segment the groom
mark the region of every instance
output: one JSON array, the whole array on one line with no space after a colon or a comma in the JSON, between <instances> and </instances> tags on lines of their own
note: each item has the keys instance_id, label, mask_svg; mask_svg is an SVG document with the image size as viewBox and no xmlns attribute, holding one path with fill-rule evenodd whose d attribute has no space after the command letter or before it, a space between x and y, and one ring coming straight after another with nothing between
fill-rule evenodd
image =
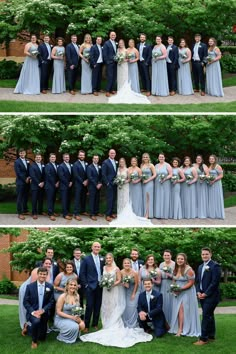
<instances>
[{"instance_id":1,"label":"groom","mask_svg":"<svg viewBox=\"0 0 236 354\"><path fill-rule=\"evenodd\" d=\"M111 222L113 218L116 218L116 215L114 214L114 210L117 192L117 187L113 182L114 178L116 177L117 171L117 161L115 161L116 152L114 149L110 149L109 152L109 158L105 160L102 164L102 178L103 182L106 187L106 204L107 202L106 219L107 221Z\"/></svg>"},{"instance_id":2,"label":"groom","mask_svg":"<svg viewBox=\"0 0 236 354\"><path fill-rule=\"evenodd\" d=\"M206 247L201 249L201 255L203 262L198 268L197 279L197 296L200 302L202 309L202 314L201 335L199 340L193 344L198 345L203 345L215 340L215 326L214 311L216 307L220 300L220 293L219 286L221 275L221 269L218 263L215 262L211 259L212 255L210 248Z\"/></svg>"},{"instance_id":3,"label":"groom","mask_svg":"<svg viewBox=\"0 0 236 354\"><path fill-rule=\"evenodd\" d=\"M117 64L114 59L115 56L117 51L117 45L115 41L116 37L116 33L112 31L109 35L110 38L104 43L103 50L103 60L106 66L107 79L106 92L106 97L110 97L111 92L113 94L115 93L114 88L116 80L117 74Z\"/></svg>"},{"instance_id":4,"label":"groom","mask_svg":"<svg viewBox=\"0 0 236 354\"><path fill-rule=\"evenodd\" d=\"M139 51L139 58L140 56L138 63L139 71L141 78L143 91L147 91L146 95L149 96L151 95L151 81L150 77L149 68L151 64L152 56L152 48L150 45L146 44L146 34L142 33L140 35L140 42L137 46L137 50Z\"/></svg>"},{"instance_id":5,"label":"groom","mask_svg":"<svg viewBox=\"0 0 236 354\"><path fill-rule=\"evenodd\" d=\"M99 257L99 253L101 249L101 244L95 241L92 245L92 251L91 255L85 257L81 264L80 271L80 280L85 291L86 301L87 307L86 305L85 320L85 328L84 333L88 333L91 318L93 314L92 326L97 330L102 298L102 289L99 285L102 276L104 263L102 258Z\"/></svg>"}]
</instances>

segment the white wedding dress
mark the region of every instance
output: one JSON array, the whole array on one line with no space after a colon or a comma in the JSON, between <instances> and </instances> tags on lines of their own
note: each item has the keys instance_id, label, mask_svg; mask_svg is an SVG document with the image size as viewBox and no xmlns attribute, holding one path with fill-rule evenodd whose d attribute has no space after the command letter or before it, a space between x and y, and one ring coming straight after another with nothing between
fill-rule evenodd
<instances>
[{"instance_id":1,"label":"white wedding dress","mask_svg":"<svg viewBox=\"0 0 236 354\"><path fill-rule=\"evenodd\" d=\"M117 285L109 291L105 288L103 290L101 312L101 318L103 329L92 333L83 335L80 337L81 341L86 342L91 342L99 344L106 346L111 346L123 348L127 348L132 346L140 342L147 342L152 340L152 336L144 332L144 330L138 327L136 328L129 328L125 327L121 317L125 309L125 294L124 289L121 285ZM117 268L115 267L110 273L113 277L115 282L116 278L116 272ZM103 274L107 274L107 273L104 266L104 270Z\"/></svg>"},{"instance_id":2,"label":"white wedding dress","mask_svg":"<svg viewBox=\"0 0 236 354\"><path fill-rule=\"evenodd\" d=\"M109 225L112 226L116 225L123 226L128 226L126 225L133 226L152 226L151 220L148 219L143 217L138 216L134 213L132 209L132 205L130 200L129 189L129 183L125 183L120 189L118 186L117 193L117 218L112 221ZM128 170L127 168L121 172L118 168L117 176L124 176L127 180L128 176Z\"/></svg>"}]
</instances>

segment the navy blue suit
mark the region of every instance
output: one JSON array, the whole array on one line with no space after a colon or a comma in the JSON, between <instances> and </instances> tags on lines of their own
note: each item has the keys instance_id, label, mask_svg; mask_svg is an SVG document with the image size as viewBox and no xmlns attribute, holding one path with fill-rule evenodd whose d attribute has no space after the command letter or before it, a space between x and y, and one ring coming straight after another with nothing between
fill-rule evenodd
<instances>
[{"instance_id":1,"label":"navy blue suit","mask_svg":"<svg viewBox=\"0 0 236 354\"><path fill-rule=\"evenodd\" d=\"M160 337L166 333L165 322L166 324L165 316L162 309L163 303L163 298L162 294L154 290L152 290L151 294L153 297L150 301L150 312L148 312L148 305L146 297L146 291L140 293L138 300L138 305L137 307L138 313L142 311L143 311L148 314L145 321L143 321L139 318L138 317L140 327L144 329L144 330L148 330L149 328L147 324L147 322L152 322L152 323L154 327L154 332L156 337Z\"/></svg>"},{"instance_id":2,"label":"navy blue suit","mask_svg":"<svg viewBox=\"0 0 236 354\"><path fill-rule=\"evenodd\" d=\"M206 58L208 54L208 52L207 45L201 42L198 48L198 53L200 61L197 61L193 59L194 53L194 44L192 48L192 66L194 81L194 85L196 90L199 90L199 84L200 82L201 91L205 92L205 79L204 70L203 70Z\"/></svg>"},{"instance_id":3,"label":"navy blue suit","mask_svg":"<svg viewBox=\"0 0 236 354\"><path fill-rule=\"evenodd\" d=\"M73 174L73 169L72 171L73 166L71 164L71 173L70 173L68 168L64 162L58 166L58 175L60 183L59 188L60 190L62 207L63 217L67 216L69 212L70 207L71 187L69 187L69 183L72 182Z\"/></svg>"},{"instance_id":4,"label":"navy blue suit","mask_svg":"<svg viewBox=\"0 0 236 354\"><path fill-rule=\"evenodd\" d=\"M103 49L103 59L106 66L107 71L106 72L107 76L107 80L106 91L109 92L113 91L115 86L117 75L117 64L114 60L116 53L114 50L111 40L107 40L104 44Z\"/></svg>"},{"instance_id":5,"label":"navy blue suit","mask_svg":"<svg viewBox=\"0 0 236 354\"><path fill-rule=\"evenodd\" d=\"M27 164L27 169L25 166L20 157L15 161L14 166L14 168L16 176L16 184L17 202L16 200L17 208L17 213L20 214L27 212L28 212L27 202L28 202L29 187L29 183L26 183L26 180L29 176L29 165L30 167L29 161L26 160Z\"/></svg>"},{"instance_id":6,"label":"navy blue suit","mask_svg":"<svg viewBox=\"0 0 236 354\"><path fill-rule=\"evenodd\" d=\"M41 318L37 318L30 313L39 310L38 295L38 282L36 281L27 285L25 294L23 304L26 310L26 317L27 321L30 321L32 325L31 328L32 337L32 341L36 343L40 340L44 340L46 338L47 328L47 324L50 312L53 308L54 304L54 291L53 286L49 283L45 282L45 287L43 303L42 310L43 308L44 312L41 316Z\"/></svg>"},{"instance_id":7,"label":"navy blue suit","mask_svg":"<svg viewBox=\"0 0 236 354\"><path fill-rule=\"evenodd\" d=\"M100 54L99 51L97 44L96 44L92 46L90 50L90 64L92 71L92 92L96 92L100 91L101 87L102 71L102 67L103 63L97 63L97 61L99 57ZM102 47L101 50L102 52Z\"/></svg>"},{"instance_id":8,"label":"navy blue suit","mask_svg":"<svg viewBox=\"0 0 236 354\"><path fill-rule=\"evenodd\" d=\"M101 166L98 166L98 173L93 163L88 166L87 173L89 184L88 183L89 197L89 205L90 215L93 216L97 215L99 212L100 188L98 191L97 186L97 185L102 183L102 173Z\"/></svg>"},{"instance_id":9,"label":"navy blue suit","mask_svg":"<svg viewBox=\"0 0 236 354\"><path fill-rule=\"evenodd\" d=\"M46 90L48 90L48 84L51 68L51 62L52 64L51 57L51 51L49 54L47 47L45 43L43 43L38 46L39 56L40 77L40 89L41 91ZM47 58L50 56L50 59Z\"/></svg>"},{"instance_id":10,"label":"navy blue suit","mask_svg":"<svg viewBox=\"0 0 236 354\"><path fill-rule=\"evenodd\" d=\"M171 61L171 63L168 63L167 61L167 71L168 77L169 91L177 91L177 70L179 67L178 58L179 60L179 55L178 48L177 46L173 44L171 47L171 49L169 52L169 56L168 56Z\"/></svg>"},{"instance_id":11,"label":"navy blue suit","mask_svg":"<svg viewBox=\"0 0 236 354\"><path fill-rule=\"evenodd\" d=\"M50 216L54 214L54 208L56 197L56 190L57 192L56 184L58 181L59 180L57 172L54 167L52 163L49 162L45 167L45 187L47 198L47 203L48 215Z\"/></svg>"},{"instance_id":12,"label":"navy blue suit","mask_svg":"<svg viewBox=\"0 0 236 354\"><path fill-rule=\"evenodd\" d=\"M90 255L85 257L82 263L80 270L80 278L82 285L85 290L87 304L86 308L85 319L85 324L86 328L89 328L91 317L93 313L93 321L92 326L97 326L98 324L100 310L101 306L102 296L102 289L99 285L98 279L98 275L94 260L92 255ZM103 272L104 260L100 258L100 264L101 276Z\"/></svg>"},{"instance_id":13,"label":"navy blue suit","mask_svg":"<svg viewBox=\"0 0 236 354\"><path fill-rule=\"evenodd\" d=\"M77 281L80 286L82 286L78 289L78 293L80 297L80 306L83 307L83 295L84 291L81 280L80 279L80 274L81 266L83 261L80 257L80 268L79 273L78 273L75 262L75 258L72 259L74 270L74 272L77 276Z\"/></svg>"},{"instance_id":14,"label":"navy blue suit","mask_svg":"<svg viewBox=\"0 0 236 354\"><path fill-rule=\"evenodd\" d=\"M219 286L221 275L221 270L220 265L211 260L208 264L209 269L204 271L202 279L201 279L203 264L199 266L197 274L197 280L196 278L197 284L196 289L197 293L204 293L208 296L206 298L200 301L203 313L202 313L201 336L201 340L206 341L215 337L215 326L214 311L216 307L220 300L220 293Z\"/></svg>"},{"instance_id":15,"label":"navy blue suit","mask_svg":"<svg viewBox=\"0 0 236 354\"><path fill-rule=\"evenodd\" d=\"M87 187L83 185L83 181L87 180L87 168L88 164L84 161L85 166L85 170L83 167L80 161L78 160L74 163L73 168L73 184L75 189L74 192L74 215L77 216L81 213L84 213L86 208L86 203Z\"/></svg>"},{"instance_id":16,"label":"navy blue suit","mask_svg":"<svg viewBox=\"0 0 236 354\"><path fill-rule=\"evenodd\" d=\"M116 198L117 192L117 187L113 182L114 178L116 177L117 171L117 163L116 166L116 171L114 168L110 159L106 159L102 164L102 178L103 182L106 187L106 199L107 205L106 216L111 216L114 212Z\"/></svg>"},{"instance_id":17,"label":"navy blue suit","mask_svg":"<svg viewBox=\"0 0 236 354\"><path fill-rule=\"evenodd\" d=\"M145 42L142 54L142 56L144 60L139 60L138 62L139 72L141 77L142 85L143 90L145 90L149 92L151 91L151 82L149 70L149 66L151 65L152 55L152 48L149 44L148 46ZM141 43L137 44L137 49L139 52L140 46L140 44Z\"/></svg>"},{"instance_id":18,"label":"navy blue suit","mask_svg":"<svg viewBox=\"0 0 236 354\"><path fill-rule=\"evenodd\" d=\"M78 56L79 50L79 46L78 49L78 54L73 44L71 43L66 46L65 55L66 53L66 64L68 76L68 80L69 88L70 91L74 90L77 76L79 63L79 54ZM74 65L74 69L69 68L71 67L69 66Z\"/></svg>"},{"instance_id":19,"label":"navy blue suit","mask_svg":"<svg viewBox=\"0 0 236 354\"><path fill-rule=\"evenodd\" d=\"M44 182L45 176L45 169L44 165L41 164L42 172L35 161L30 167L29 170L29 174L31 178L31 182L30 186L31 190L32 208L32 215L34 215L41 214L43 210L43 203L44 187L39 187L39 183Z\"/></svg>"}]
</instances>

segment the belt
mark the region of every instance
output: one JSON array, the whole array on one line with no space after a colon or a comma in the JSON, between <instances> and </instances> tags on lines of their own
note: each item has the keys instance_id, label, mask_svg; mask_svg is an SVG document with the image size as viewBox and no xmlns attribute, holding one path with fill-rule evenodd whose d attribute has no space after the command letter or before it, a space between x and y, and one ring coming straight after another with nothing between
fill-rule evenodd
<instances>
[{"instance_id":1,"label":"belt","mask_svg":"<svg viewBox=\"0 0 236 354\"><path fill-rule=\"evenodd\" d=\"M201 60L195 60L193 59L194 62L201 62Z\"/></svg>"}]
</instances>

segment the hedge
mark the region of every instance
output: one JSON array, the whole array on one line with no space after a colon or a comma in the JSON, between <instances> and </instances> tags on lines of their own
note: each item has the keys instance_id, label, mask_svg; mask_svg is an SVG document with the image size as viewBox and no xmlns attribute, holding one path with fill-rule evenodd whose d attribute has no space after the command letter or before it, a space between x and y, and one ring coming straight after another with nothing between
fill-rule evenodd
<instances>
[{"instance_id":1,"label":"hedge","mask_svg":"<svg viewBox=\"0 0 236 354\"><path fill-rule=\"evenodd\" d=\"M13 292L17 289L16 287L9 279L5 278L4 279L0 281L0 294L10 294L15 293Z\"/></svg>"},{"instance_id":2,"label":"hedge","mask_svg":"<svg viewBox=\"0 0 236 354\"><path fill-rule=\"evenodd\" d=\"M5 60L0 61L0 79L14 79L18 78L21 68L22 65L12 60L7 61L9 60L3 59Z\"/></svg>"},{"instance_id":3,"label":"hedge","mask_svg":"<svg viewBox=\"0 0 236 354\"><path fill-rule=\"evenodd\" d=\"M236 46L221 46L219 47L221 51L224 55L224 53L229 53L233 55L234 53L236 56Z\"/></svg>"},{"instance_id":4,"label":"hedge","mask_svg":"<svg viewBox=\"0 0 236 354\"><path fill-rule=\"evenodd\" d=\"M236 283L234 282L230 282L226 283L220 283L220 287L221 297L223 299L236 299Z\"/></svg>"}]
</instances>

